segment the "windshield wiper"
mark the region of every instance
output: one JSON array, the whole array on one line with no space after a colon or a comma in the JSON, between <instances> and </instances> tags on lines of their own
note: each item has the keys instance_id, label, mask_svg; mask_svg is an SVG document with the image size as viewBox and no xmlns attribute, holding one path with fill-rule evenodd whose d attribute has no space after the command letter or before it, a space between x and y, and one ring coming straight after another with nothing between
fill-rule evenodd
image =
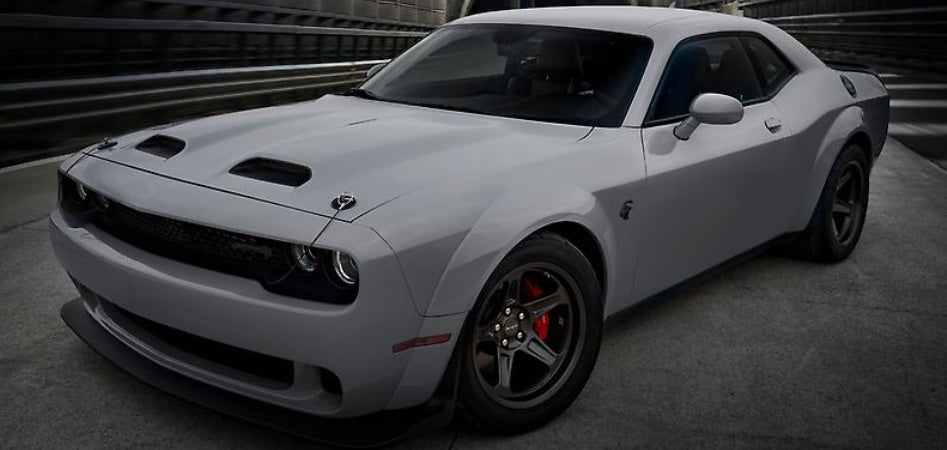
<instances>
[{"instance_id":1,"label":"windshield wiper","mask_svg":"<svg viewBox=\"0 0 947 450\"><path fill-rule=\"evenodd\" d=\"M350 96L372 100L384 101L384 100L372 92L361 88L349 88L339 95Z\"/></svg>"}]
</instances>

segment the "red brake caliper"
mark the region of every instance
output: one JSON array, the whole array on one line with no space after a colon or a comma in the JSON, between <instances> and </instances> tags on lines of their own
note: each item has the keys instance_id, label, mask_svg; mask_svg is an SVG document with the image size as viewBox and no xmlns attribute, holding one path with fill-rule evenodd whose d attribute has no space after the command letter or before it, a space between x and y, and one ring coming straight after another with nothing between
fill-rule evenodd
<instances>
[{"instance_id":1,"label":"red brake caliper","mask_svg":"<svg viewBox=\"0 0 947 450\"><path fill-rule=\"evenodd\" d=\"M533 325L534 331L541 340L546 340L549 330L549 323L550 321L548 313L547 313L534 320ZM527 294L531 300L538 298L542 295L542 288L536 283L535 283L531 277L524 277L524 282Z\"/></svg>"}]
</instances>

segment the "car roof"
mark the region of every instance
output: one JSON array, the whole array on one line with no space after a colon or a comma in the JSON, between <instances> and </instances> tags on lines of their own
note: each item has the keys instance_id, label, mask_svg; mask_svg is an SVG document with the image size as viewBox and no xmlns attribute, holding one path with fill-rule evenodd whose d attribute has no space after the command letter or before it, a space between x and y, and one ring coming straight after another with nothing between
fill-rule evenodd
<instances>
[{"instance_id":1,"label":"car roof","mask_svg":"<svg viewBox=\"0 0 947 450\"><path fill-rule=\"evenodd\" d=\"M520 24L542 25L599 30L641 35L654 38L659 37L664 30L700 23L700 28L711 27L721 31L754 29L766 27L762 22L731 15L695 10L661 7L615 6L585 6L581 7L557 7L516 9L491 12L464 17L450 24L485 23Z\"/></svg>"}]
</instances>

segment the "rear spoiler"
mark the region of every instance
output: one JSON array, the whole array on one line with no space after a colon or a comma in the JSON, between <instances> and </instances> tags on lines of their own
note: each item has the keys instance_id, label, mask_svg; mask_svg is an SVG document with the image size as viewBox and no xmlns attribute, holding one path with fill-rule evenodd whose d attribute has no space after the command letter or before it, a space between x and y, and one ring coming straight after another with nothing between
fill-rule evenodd
<instances>
[{"instance_id":1,"label":"rear spoiler","mask_svg":"<svg viewBox=\"0 0 947 450\"><path fill-rule=\"evenodd\" d=\"M879 77L878 72L869 66L863 64L833 60L824 59L823 62L829 67L835 70L839 71L858 72L870 74Z\"/></svg>"}]
</instances>

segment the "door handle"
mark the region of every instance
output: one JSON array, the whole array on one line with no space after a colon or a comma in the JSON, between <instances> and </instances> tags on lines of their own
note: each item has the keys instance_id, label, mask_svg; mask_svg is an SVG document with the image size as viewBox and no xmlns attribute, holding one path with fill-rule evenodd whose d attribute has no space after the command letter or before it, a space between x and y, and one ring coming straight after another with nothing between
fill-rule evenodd
<instances>
[{"instance_id":1,"label":"door handle","mask_svg":"<svg viewBox=\"0 0 947 450\"><path fill-rule=\"evenodd\" d=\"M776 118L772 117L765 120L764 124L768 130L772 133L777 133L781 128L782 124L780 120Z\"/></svg>"}]
</instances>

